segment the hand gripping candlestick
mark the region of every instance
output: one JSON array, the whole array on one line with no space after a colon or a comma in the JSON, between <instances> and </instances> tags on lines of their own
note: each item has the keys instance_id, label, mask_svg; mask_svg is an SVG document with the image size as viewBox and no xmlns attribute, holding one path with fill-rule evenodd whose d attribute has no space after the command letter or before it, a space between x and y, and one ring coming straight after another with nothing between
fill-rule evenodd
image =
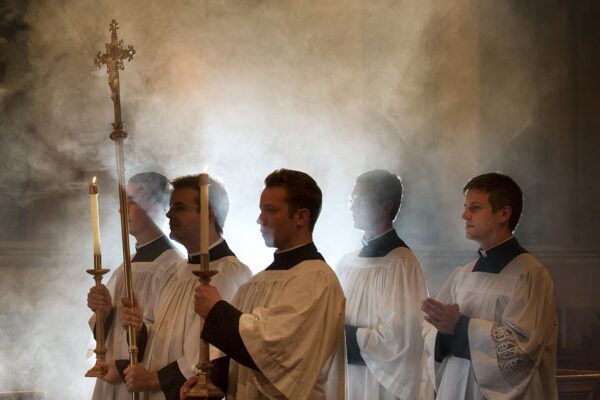
<instances>
[{"instance_id":1,"label":"hand gripping candlestick","mask_svg":"<svg viewBox=\"0 0 600 400\"><path fill-rule=\"evenodd\" d=\"M208 249L209 233L209 176L206 172L199 175L200 197L200 270L192 271L198 277L202 285L209 285L211 277L215 275L217 271L209 269L209 253ZM186 394L186 398L219 398L224 396L224 393L211 382L210 375L212 365L209 359L209 344L203 340L200 340L199 361L195 368L199 371L199 379L193 388Z\"/></svg>"},{"instance_id":2,"label":"hand gripping candlestick","mask_svg":"<svg viewBox=\"0 0 600 400\"><path fill-rule=\"evenodd\" d=\"M96 287L100 287L103 275L111 270L102 268L100 246L99 216L98 203L98 187L96 183L96 178L95 176L89 187L90 206L92 227L93 240L94 268L85 271L94 277ZM99 363L105 361L106 349L105 344L104 321L105 316L103 311L96 309L95 314L96 320L95 325L96 347L94 351L96 355L96 364L84 375L87 377L94 377L96 378L104 376L107 372L106 368L100 366Z\"/></svg>"},{"instance_id":3,"label":"hand gripping candlestick","mask_svg":"<svg viewBox=\"0 0 600 400\"><path fill-rule=\"evenodd\" d=\"M121 115L119 70L124 70L123 59L131 60L136 52L131 45L124 49L123 40L119 40L117 35L118 25L114 19L110 25L111 41L105 45L106 52L102 55L100 51L95 58L95 64L99 68L106 64L108 75L108 82L112 92L111 96L114 106L115 121L113 125L113 131L110 135L110 139L114 141L116 146L116 159L118 179L122 242L126 296L133 305L132 277L129 244L128 211L125 184L124 151L124 141L128 135L123 129ZM130 365L137 365L138 350L136 332L134 326L128 326ZM133 400L138 400L138 394L134 392L132 396Z\"/></svg>"}]
</instances>

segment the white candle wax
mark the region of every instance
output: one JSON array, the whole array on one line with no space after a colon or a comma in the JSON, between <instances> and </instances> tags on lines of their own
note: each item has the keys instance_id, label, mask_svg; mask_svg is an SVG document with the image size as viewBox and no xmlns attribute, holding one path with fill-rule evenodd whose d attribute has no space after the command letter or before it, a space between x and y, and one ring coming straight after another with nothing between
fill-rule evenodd
<instances>
[{"instance_id":1,"label":"white candle wax","mask_svg":"<svg viewBox=\"0 0 600 400\"><path fill-rule=\"evenodd\" d=\"M94 255L100 255L100 237L99 218L98 195L98 188L96 184L96 180L95 176L92 182L89 187L90 210L91 212L92 234L93 238L93 249Z\"/></svg>"},{"instance_id":2,"label":"white candle wax","mask_svg":"<svg viewBox=\"0 0 600 400\"><path fill-rule=\"evenodd\" d=\"M199 175L200 195L200 254L208 254L209 240L209 205L208 207L209 199L209 176L206 172Z\"/></svg>"}]
</instances>

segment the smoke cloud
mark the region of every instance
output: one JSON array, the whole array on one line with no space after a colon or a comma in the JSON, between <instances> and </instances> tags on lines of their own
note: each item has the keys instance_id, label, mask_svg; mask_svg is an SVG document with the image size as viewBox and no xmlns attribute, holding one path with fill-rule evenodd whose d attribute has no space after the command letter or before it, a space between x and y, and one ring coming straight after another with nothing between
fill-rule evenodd
<instances>
[{"instance_id":1,"label":"smoke cloud","mask_svg":"<svg viewBox=\"0 0 600 400\"><path fill-rule=\"evenodd\" d=\"M36 237L50 239L40 244L40 265L33 268L3 268L0 289L0 389L46 389L49 399L72 399L90 396L93 381L82 377L88 367L84 358L89 337L85 296L93 281L83 270L91 265L91 239L88 231L87 186L92 176L99 175L104 263L114 270L121 260L114 145L108 138L114 118L105 68L96 69L92 60L110 39L109 24L114 17L119 23L119 37L136 48L136 55L121 73L121 98L127 139L125 159L128 177L140 171L158 171L171 178L207 170L226 182L231 204L224 234L236 254L256 272L268 265L273 251L264 246L256 221L264 176L279 167L299 169L315 177L324 192L324 205L314 239L330 264L360 246L361 233L354 231L346 202L356 176L369 169L386 168L401 174L405 185L404 203L395 225L405 241L423 257L422 263L434 294L454 266L469 259L477 246L466 241L463 231L461 186L470 176L498 169L513 175L526 189L534 187L535 161L519 163L524 153L511 153L510 147L526 141L536 127L534 117L542 95L555 91L552 85L539 89L527 55L536 43L529 16L517 13L511 2L439 1L228 0L224 1L119 1L33 0L10 3L2 15L14 34L0 43L0 55L8 54L4 81L0 81L0 127L4 143L0 153L0 200L45 222L26 229ZM7 232L21 229L17 216L7 216ZM455 249L447 261L439 258L446 249ZM561 76L561 65L548 73ZM44 257L58 252L57 260ZM524 224L534 224L526 214Z\"/></svg>"}]
</instances>

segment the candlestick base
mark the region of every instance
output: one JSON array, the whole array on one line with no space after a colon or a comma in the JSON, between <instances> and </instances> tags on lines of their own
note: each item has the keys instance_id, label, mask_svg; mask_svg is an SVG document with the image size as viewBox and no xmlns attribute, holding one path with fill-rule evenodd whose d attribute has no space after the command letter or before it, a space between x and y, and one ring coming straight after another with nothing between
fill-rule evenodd
<instances>
[{"instance_id":1,"label":"candlestick base","mask_svg":"<svg viewBox=\"0 0 600 400\"><path fill-rule=\"evenodd\" d=\"M108 371L108 369L103 367L102 367L98 364L100 360L97 359L96 363L91 369L86 372L85 377L100 378L104 376Z\"/></svg>"},{"instance_id":2,"label":"candlestick base","mask_svg":"<svg viewBox=\"0 0 600 400\"><path fill-rule=\"evenodd\" d=\"M104 376L109 371L105 368L100 366L99 362L105 361L106 349L104 343L104 316L102 312L98 311L96 313L96 329L97 345L94 351L96 355L96 365L86 372L85 377L99 378ZM96 286L101 285L102 277L111 270L110 269L95 268L91 269L87 269L86 272L94 277Z\"/></svg>"},{"instance_id":3,"label":"candlestick base","mask_svg":"<svg viewBox=\"0 0 600 400\"><path fill-rule=\"evenodd\" d=\"M185 399L210 398L220 398L226 396L223 392L211 382L210 377L208 372L200 372L198 378L199 378L195 385L186 395Z\"/></svg>"}]
</instances>

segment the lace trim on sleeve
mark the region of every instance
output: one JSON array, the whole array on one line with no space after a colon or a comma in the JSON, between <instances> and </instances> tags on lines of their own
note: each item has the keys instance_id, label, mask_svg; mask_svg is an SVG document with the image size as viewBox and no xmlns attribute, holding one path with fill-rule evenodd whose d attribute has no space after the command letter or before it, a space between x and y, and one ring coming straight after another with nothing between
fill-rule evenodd
<instances>
[{"instance_id":1,"label":"lace trim on sleeve","mask_svg":"<svg viewBox=\"0 0 600 400\"><path fill-rule=\"evenodd\" d=\"M518 345L514 333L506 327L498 324L494 324L491 330L491 336L495 346L498 366L503 376L507 382L514 386L520 383L529 373L534 364L532 360Z\"/></svg>"}]
</instances>

